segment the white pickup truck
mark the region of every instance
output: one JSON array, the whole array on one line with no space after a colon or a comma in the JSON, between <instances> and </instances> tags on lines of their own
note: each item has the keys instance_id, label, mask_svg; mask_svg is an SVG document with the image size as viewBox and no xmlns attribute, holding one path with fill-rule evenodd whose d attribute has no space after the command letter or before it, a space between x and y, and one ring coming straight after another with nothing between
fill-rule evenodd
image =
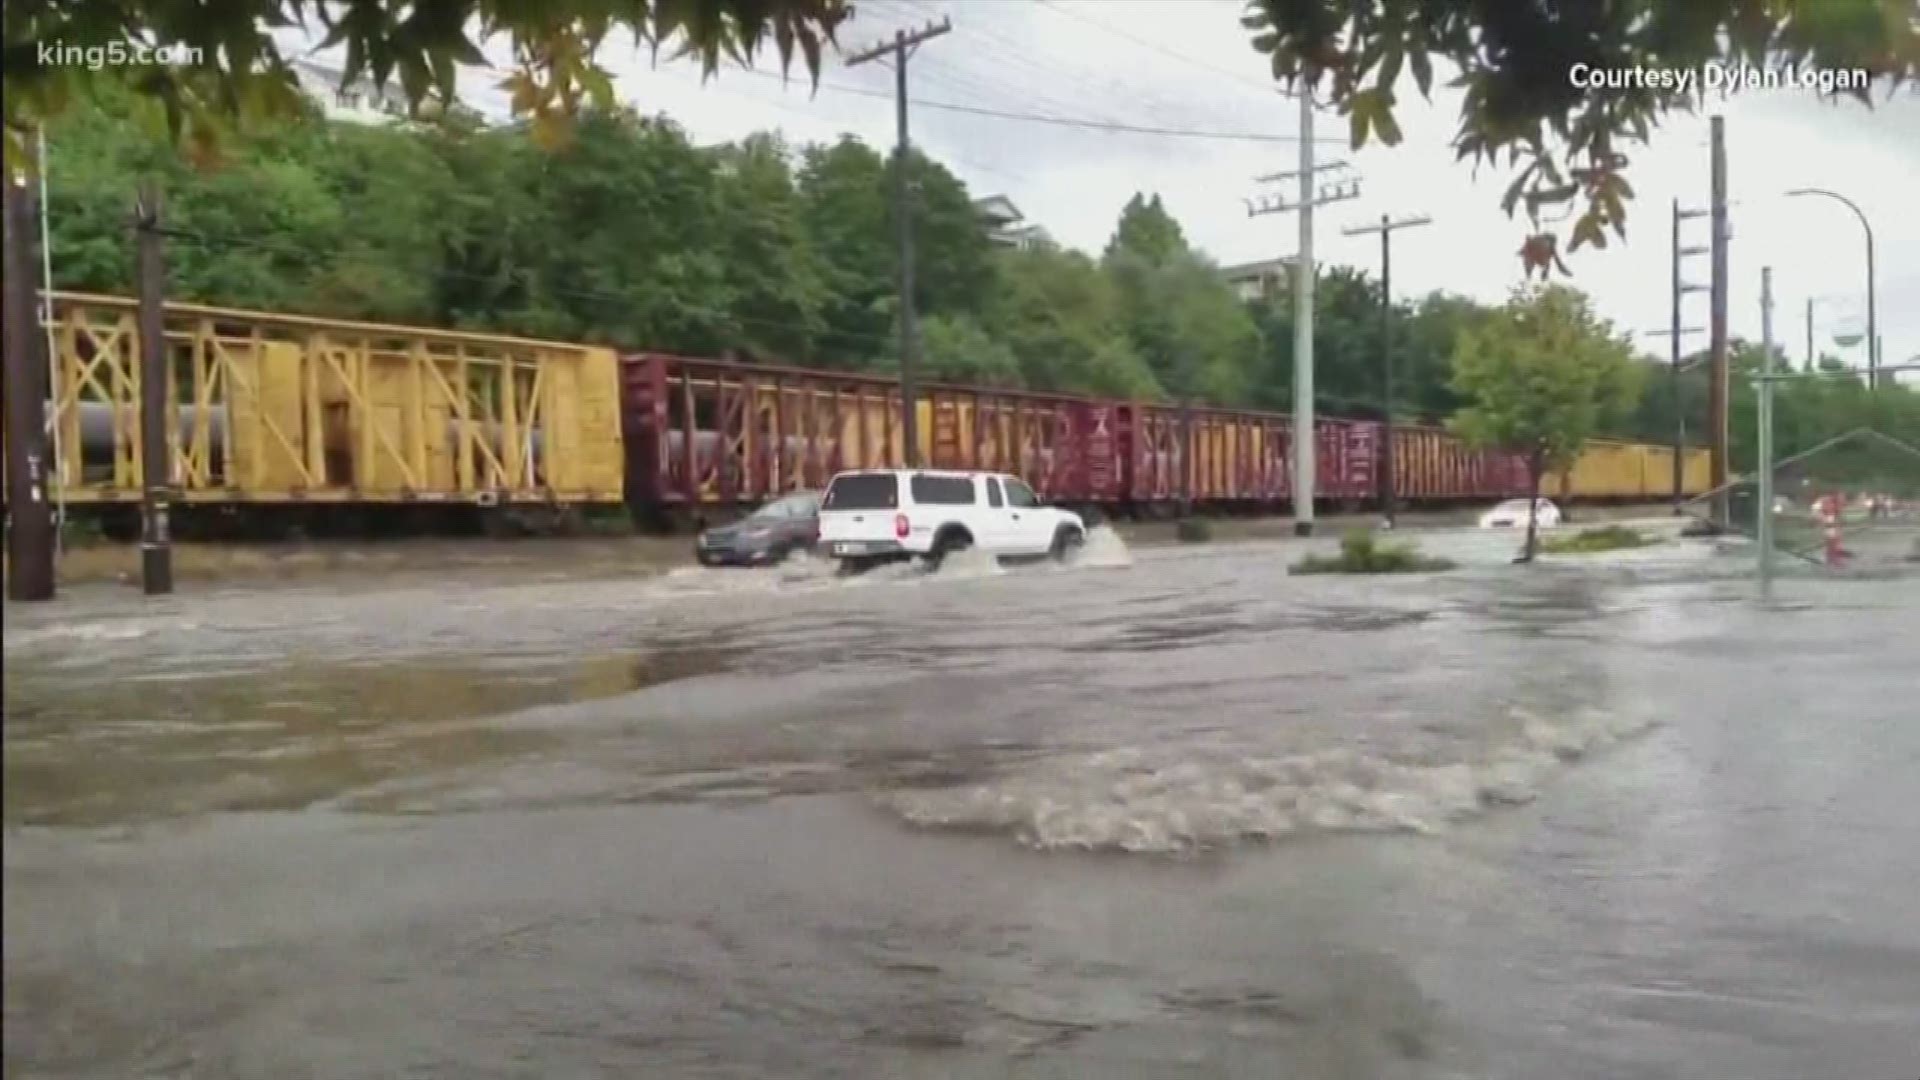
<instances>
[{"instance_id":1,"label":"white pickup truck","mask_svg":"<svg viewBox=\"0 0 1920 1080\"><path fill-rule=\"evenodd\" d=\"M1042 505L1030 486L1014 476L994 473L929 470L875 470L837 473L828 487L818 513L819 549L839 560L844 569L856 571L884 562L918 557L935 568L948 553L975 548L1005 559L1063 557L1085 542L1086 526L1079 514Z\"/></svg>"}]
</instances>

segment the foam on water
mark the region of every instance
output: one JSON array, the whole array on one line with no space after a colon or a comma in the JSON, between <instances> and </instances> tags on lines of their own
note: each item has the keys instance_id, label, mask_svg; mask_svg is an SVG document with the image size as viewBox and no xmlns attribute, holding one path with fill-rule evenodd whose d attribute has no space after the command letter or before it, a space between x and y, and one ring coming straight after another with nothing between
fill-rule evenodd
<instances>
[{"instance_id":1,"label":"foam on water","mask_svg":"<svg viewBox=\"0 0 1920 1080\"><path fill-rule=\"evenodd\" d=\"M78 622L9 630L5 636L6 651L10 652L55 643L93 643L133 641L164 633L185 632L199 629L199 623L168 619L116 619L91 622Z\"/></svg>"},{"instance_id":2,"label":"foam on water","mask_svg":"<svg viewBox=\"0 0 1920 1080\"><path fill-rule=\"evenodd\" d=\"M1032 848L1178 853L1317 831L1434 832L1495 805L1529 802L1550 777L1573 761L1649 729L1652 722L1595 712L1557 721L1517 712L1500 724L1498 738L1451 753L1411 755L1405 759L1351 748L1267 756L1242 745L1129 748L1045 760L1028 771L961 788L894 792L882 797L882 805L914 826L1000 833Z\"/></svg>"}]
</instances>

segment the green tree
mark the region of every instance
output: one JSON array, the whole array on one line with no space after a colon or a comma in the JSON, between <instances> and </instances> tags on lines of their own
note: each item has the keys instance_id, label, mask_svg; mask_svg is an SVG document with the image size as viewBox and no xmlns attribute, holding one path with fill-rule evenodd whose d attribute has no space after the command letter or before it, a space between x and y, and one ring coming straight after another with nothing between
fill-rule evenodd
<instances>
[{"instance_id":1,"label":"green tree","mask_svg":"<svg viewBox=\"0 0 1920 1080\"><path fill-rule=\"evenodd\" d=\"M1160 196L1156 192L1149 200L1136 192L1123 208L1114 233L1104 253L1104 259L1111 260L1121 253L1128 252L1139 256L1151 265L1157 265L1190 251L1183 232L1177 221L1165 209Z\"/></svg>"},{"instance_id":2,"label":"green tree","mask_svg":"<svg viewBox=\"0 0 1920 1080\"><path fill-rule=\"evenodd\" d=\"M370 319L425 321L435 316L433 293L443 236L450 221L436 201L454 186L452 176L425 142L399 131L331 125L306 117L247 141L230 169L196 175L132 119L131 93L108 89L97 107L64 114L47 135L58 175L50 186L49 222L57 287L121 293L134 291L132 246L127 229L137 177L159 178L164 185L168 225L177 232L166 254L169 291L180 299Z\"/></svg>"},{"instance_id":3,"label":"green tree","mask_svg":"<svg viewBox=\"0 0 1920 1080\"><path fill-rule=\"evenodd\" d=\"M818 337L825 329L826 288L819 262L809 242L787 149L776 135L762 133L720 150L719 203L724 269L728 279L737 341L748 356L793 362L812 358Z\"/></svg>"},{"instance_id":4,"label":"green tree","mask_svg":"<svg viewBox=\"0 0 1920 1080\"><path fill-rule=\"evenodd\" d=\"M1135 252L1122 250L1107 260L1106 269L1122 302L1128 339L1161 388L1176 398L1225 405L1245 404L1248 396L1251 370L1258 348L1258 330L1249 313L1212 264L1184 250L1170 254L1164 263L1152 264Z\"/></svg>"},{"instance_id":5,"label":"green tree","mask_svg":"<svg viewBox=\"0 0 1920 1080\"><path fill-rule=\"evenodd\" d=\"M73 100L108 85L131 87L175 136L183 135L204 151L232 121L283 117L302 108L297 83L277 33L291 26L324 32L323 47L345 46L344 85L364 76L382 87L396 82L414 105L444 105L453 99L458 64L484 64L479 45L504 36L510 45L516 68L507 81L516 115L532 117L534 135L551 144L566 135L568 120L584 103L603 110L616 105L612 80L593 58L611 35L632 35L641 45L697 57L708 77L717 72L722 54L750 67L757 53L771 41L784 71L798 52L810 77L817 79L822 51L852 10L845 0L634 0L618 5L567 3L516 4L501 0L444 0L440 3L403 5L389 0L237 0L213 5L172 0L130 0L114 4L13 0L5 6L4 112L9 166L27 150L30 125L59 114ZM131 55L131 46L184 51L188 64L41 63L37 47L43 43Z\"/></svg>"},{"instance_id":6,"label":"green tree","mask_svg":"<svg viewBox=\"0 0 1920 1080\"><path fill-rule=\"evenodd\" d=\"M943 165L914 150L909 157L908 178L915 247L915 294L918 313L977 311L991 289L993 274L990 258L992 245L981 226L966 185ZM893 167L890 160L887 169L887 246L890 268L899 265L891 193Z\"/></svg>"},{"instance_id":7,"label":"green tree","mask_svg":"<svg viewBox=\"0 0 1920 1080\"><path fill-rule=\"evenodd\" d=\"M1809 70L1865 69L1883 86L1896 87L1920 74L1920 19L1914 19L1912 0L1818 0L1798 3L1745 0L1628 0L1612 3L1489 3L1479 0L1250 0L1244 21L1254 49L1270 58L1272 75L1290 85L1316 87L1347 116L1355 149L1376 138L1391 147L1402 138L1394 114L1401 73L1408 69L1422 95L1429 95L1437 65L1458 72L1451 85L1465 87L1460 126L1453 143L1460 157L1521 166L1503 201L1508 214L1524 204L1533 228L1520 253L1528 270L1560 267L1557 233L1543 224L1543 210L1581 198L1586 206L1571 228L1571 248L1606 245L1608 229L1623 238L1631 188L1625 177L1628 146L1648 143L1651 127L1676 110L1691 111L1710 93L1699 86L1666 89L1582 87L1570 77L1576 66L1698 72L1711 60L1774 69L1787 62ZM1836 91L1871 103L1868 89L1843 86Z\"/></svg>"},{"instance_id":8,"label":"green tree","mask_svg":"<svg viewBox=\"0 0 1920 1080\"><path fill-rule=\"evenodd\" d=\"M828 362L855 367L892 366L898 351L893 345L896 324L898 251L892 194L892 165L874 149L849 136L830 146L808 148L799 177L802 215L811 244L822 262L828 298L825 310L829 333L821 348ZM992 286L991 245L980 228L964 184L942 166L914 152L907 165L915 236L915 310L924 315L979 310Z\"/></svg>"},{"instance_id":9,"label":"green tree","mask_svg":"<svg viewBox=\"0 0 1920 1080\"><path fill-rule=\"evenodd\" d=\"M994 336L1007 344L1017 358L1026 384L1034 389L1145 398L1164 398L1163 390L1126 336L1121 295L1110 278L1090 259L1076 251L1030 250L999 252L999 285L989 307L987 327Z\"/></svg>"},{"instance_id":10,"label":"green tree","mask_svg":"<svg viewBox=\"0 0 1920 1080\"><path fill-rule=\"evenodd\" d=\"M732 298L722 252L717 249L721 212L715 161L692 145L682 130L666 119L647 119L622 111L582 115L579 138L553 155L526 158L537 226L522 233L538 247L512 252L512 266L524 271L535 310L562 316L549 333L571 340L707 354L718 352L736 335L730 309Z\"/></svg>"},{"instance_id":11,"label":"green tree","mask_svg":"<svg viewBox=\"0 0 1920 1080\"><path fill-rule=\"evenodd\" d=\"M1531 561L1537 550L1537 506L1541 481L1549 469L1569 468L1588 440L1610 416L1630 408L1638 393L1629 345L1592 313L1587 297L1575 290L1558 285L1516 291L1503 310L1461 333L1454 356L1454 388L1470 403L1453 418L1451 427L1472 445L1522 454L1527 464L1531 500L1527 533L1521 561Z\"/></svg>"},{"instance_id":12,"label":"green tree","mask_svg":"<svg viewBox=\"0 0 1920 1080\"><path fill-rule=\"evenodd\" d=\"M1025 383L1019 360L1011 348L993 336L968 315L935 315L921 322L923 374L932 381L1003 388L1018 388Z\"/></svg>"},{"instance_id":13,"label":"green tree","mask_svg":"<svg viewBox=\"0 0 1920 1080\"><path fill-rule=\"evenodd\" d=\"M1125 205L1102 259L1101 268L1111 279L1121 302L1128 341L1162 390L1176 398L1229 405L1246 403L1251 368L1257 354L1258 327L1214 266L1189 247L1178 221L1167 212L1158 193L1148 198L1137 192Z\"/></svg>"},{"instance_id":14,"label":"green tree","mask_svg":"<svg viewBox=\"0 0 1920 1080\"><path fill-rule=\"evenodd\" d=\"M889 237L885 161L870 147L849 136L832 145L806 148L798 180L803 228L819 261L827 298L823 311L827 329L820 346L821 359L836 366L872 367L880 356L896 355L888 343L895 314L894 250Z\"/></svg>"}]
</instances>

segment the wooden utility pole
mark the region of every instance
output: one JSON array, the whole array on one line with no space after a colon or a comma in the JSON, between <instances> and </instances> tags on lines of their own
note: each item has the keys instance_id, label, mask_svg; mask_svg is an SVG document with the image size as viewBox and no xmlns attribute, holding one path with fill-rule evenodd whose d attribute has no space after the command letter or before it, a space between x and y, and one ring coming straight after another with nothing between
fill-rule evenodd
<instances>
[{"instance_id":1,"label":"wooden utility pole","mask_svg":"<svg viewBox=\"0 0 1920 1080\"><path fill-rule=\"evenodd\" d=\"M1359 178L1346 172L1346 163L1315 164L1314 154L1312 77L1302 77L1299 87L1299 170L1260 176L1257 182L1270 183L1293 179L1299 184L1296 200L1290 203L1283 193L1247 202L1249 215L1299 211L1299 250L1293 269L1294 303L1293 515L1295 536L1309 536L1313 533L1317 468L1316 461L1313 338L1314 290L1316 275L1314 249L1313 210L1318 206L1359 196ZM1318 173L1325 171L1336 173L1330 181L1321 185Z\"/></svg>"},{"instance_id":2,"label":"wooden utility pole","mask_svg":"<svg viewBox=\"0 0 1920 1080\"><path fill-rule=\"evenodd\" d=\"M1670 388L1675 416L1672 450L1672 514L1681 515L1684 502L1684 461L1686 421L1682 393L1682 308L1685 295L1691 292L1703 291L1706 287L1684 281L1683 258L1709 253L1709 248L1683 245L1682 226L1684 221L1704 216L1707 212L1696 210L1682 210L1678 200L1673 201L1672 242L1672 280L1670 340Z\"/></svg>"},{"instance_id":3,"label":"wooden utility pole","mask_svg":"<svg viewBox=\"0 0 1920 1080\"><path fill-rule=\"evenodd\" d=\"M898 248L899 331L901 356L902 426L906 467L920 467L916 390L917 339L914 302L914 247L910 208L908 98L907 61L920 44L951 31L951 20L943 19L938 25L930 24L916 31L898 30L891 41L884 41L845 59L850 67L891 54L894 61L897 133L893 195Z\"/></svg>"},{"instance_id":4,"label":"wooden utility pole","mask_svg":"<svg viewBox=\"0 0 1920 1080\"><path fill-rule=\"evenodd\" d=\"M1394 389L1391 326L1391 234L1396 230L1429 224L1432 220L1425 215L1394 220L1384 213L1378 225L1354 227L1343 230L1345 235L1358 235L1378 232L1381 242L1382 272L1381 321L1380 325L1384 388L1382 465L1380 482L1385 522L1389 530L1395 526L1397 493L1393 411L1394 405Z\"/></svg>"},{"instance_id":5,"label":"wooden utility pole","mask_svg":"<svg viewBox=\"0 0 1920 1080\"><path fill-rule=\"evenodd\" d=\"M141 551L143 585L146 595L171 594L173 586L169 516L170 509L171 451L168 435L169 383L163 309L165 280L160 225L161 204L156 185L143 184L136 207L139 362L141 457L143 486Z\"/></svg>"},{"instance_id":6,"label":"wooden utility pole","mask_svg":"<svg viewBox=\"0 0 1920 1080\"><path fill-rule=\"evenodd\" d=\"M31 189L24 176L9 176L4 185L4 389L5 393L8 592L10 600L26 602L53 600L55 592L55 524L48 498L46 399L49 378L35 289L40 263L36 252L38 223Z\"/></svg>"},{"instance_id":7,"label":"wooden utility pole","mask_svg":"<svg viewBox=\"0 0 1920 1080\"><path fill-rule=\"evenodd\" d=\"M1728 524L1728 502L1724 489L1728 480L1729 421L1728 414L1729 365L1728 339L1729 231L1727 200L1727 171L1724 117L1711 117L1711 190L1712 252L1710 334L1711 370L1709 397L1710 489L1714 491L1713 523L1724 529Z\"/></svg>"}]
</instances>

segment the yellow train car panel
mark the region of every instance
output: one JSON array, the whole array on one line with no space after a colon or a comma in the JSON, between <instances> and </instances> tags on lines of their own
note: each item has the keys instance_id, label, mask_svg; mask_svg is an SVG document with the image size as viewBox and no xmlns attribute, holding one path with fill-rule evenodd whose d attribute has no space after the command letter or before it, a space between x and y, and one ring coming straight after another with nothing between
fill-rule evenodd
<instances>
[{"instance_id":1,"label":"yellow train car panel","mask_svg":"<svg viewBox=\"0 0 1920 1080\"><path fill-rule=\"evenodd\" d=\"M165 308L170 479L176 498L186 502L391 502L424 501L618 503L623 494L617 358L608 350L512 338L334 321L181 304ZM51 419L59 443L56 466L67 502L134 501L140 493L140 341L134 300L56 293L54 305Z\"/></svg>"}]
</instances>

